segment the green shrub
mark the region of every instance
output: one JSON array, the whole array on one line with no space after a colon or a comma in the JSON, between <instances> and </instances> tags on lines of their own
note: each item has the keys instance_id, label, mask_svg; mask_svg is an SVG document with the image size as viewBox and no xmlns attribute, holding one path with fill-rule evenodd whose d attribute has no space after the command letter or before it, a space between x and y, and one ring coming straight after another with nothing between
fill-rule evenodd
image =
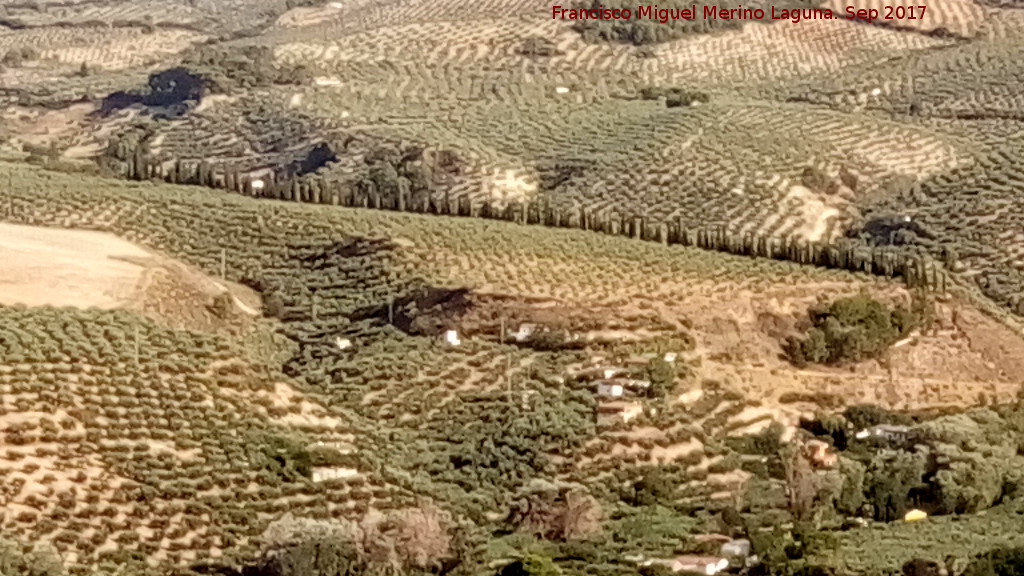
<instances>
[{"instance_id":1,"label":"green shrub","mask_svg":"<svg viewBox=\"0 0 1024 576\"><path fill-rule=\"evenodd\" d=\"M650 361L645 369L644 376L651 383L646 392L650 398L663 398L673 390L677 373L677 368L675 363L669 362L661 358L655 358Z\"/></svg>"},{"instance_id":2,"label":"green shrub","mask_svg":"<svg viewBox=\"0 0 1024 576\"><path fill-rule=\"evenodd\" d=\"M500 576L561 576L563 571L555 564L551 558L537 554L528 554L523 558L505 566L500 572Z\"/></svg>"},{"instance_id":3,"label":"green shrub","mask_svg":"<svg viewBox=\"0 0 1024 576\"><path fill-rule=\"evenodd\" d=\"M661 467L652 467L632 486L632 493L627 495L627 501L634 506L648 506L668 503L673 499L676 485L663 471Z\"/></svg>"},{"instance_id":4,"label":"green shrub","mask_svg":"<svg viewBox=\"0 0 1024 576\"><path fill-rule=\"evenodd\" d=\"M646 87L641 90L640 95L643 100L657 100L663 98L665 99L666 106L670 108L675 107L688 106L698 103L708 103L710 99L709 95L703 92L687 90L682 88L676 87L662 88L664 87Z\"/></svg>"},{"instance_id":5,"label":"green shrub","mask_svg":"<svg viewBox=\"0 0 1024 576\"><path fill-rule=\"evenodd\" d=\"M939 576L942 572L938 563L933 561L916 558L908 561L903 564L901 572L905 576Z\"/></svg>"},{"instance_id":6,"label":"green shrub","mask_svg":"<svg viewBox=\"0 0 1024 576\"><path fill-rule=\"evenodd\" d=\"M311 477L311 458L309 453L302 442L295 438L268 432L252 434L249 441L249 453L250 461L255 468L269 473L286 482L292 482Z\"/></svg>"},{"instance_id":7,"label":"green shrub","mask_svg":"<svg viewBox=\"0 0 1024 576\"><path fill-rule=\"evenodd\" d=\"M549 57L562 54L555 43L550 39L537 36L525 38L518 51L521 55L532 57Z\"/></svg>"},{"instance_id":8,"label":"green shrub","mask_svg":"<svg viewBox=\"0 0 1024 576\"><path fill-rule=\"evenodd\" d=\"M883 450L876 454L867 467L864 484L866 498L872 506L874 519L887 522L902 518L910 507L912 492L923 487L922 478L925 473L925 455L900 451L895 452Z\"/></svg>"},{"instance_id":9,"label":"green shrub","mask_svg":"<svg viewBox=\"0 0 1024 576\"><path fill-rule=\"evenodd\" d=\"M363 572L364 565L359 559L360 551L350 525L286 517L270 525L263 535L263 553L259 565L259 575L264 576L354 576Z\"/></svg>"},{"instance_id":10,"label":"green shrub","mask_svg":"<svg viewBox=\"0 0 1024 576\"><path fill-rule=\"evenodd\" d=\"M841 513L853 516L861 513L865 502L864 493L864 486L866 469L863 464L855 460L841 457L839 463L843 481L839 496L836 502L836 509Z\"/></svg>"},{"instance_id":11,"label":"green shrub","mask_svg":"<svg viewBox=\"0 0 1024 576\"><path fill-rule=\"evenodd\" d=\"M964 572L964 576L1024 576L1024 546L1016 548L999 548L980 554L973 559Z\"/></svg>"},{"instance_id":12,"label":"green shrub","mask_svg":"<svg viewBox=\"0 0 1024 576\"><path fill-rule=\"evenodd\" d=\"M225 47L214 45L202 45L184 59L183 66L191 72L203 78L213 93L231 93L238 90L264 86L306 84L312 81L312 72L304 66L285 67L277 65L271 48L264 46Z\"/></svg>"},{"instance_id":13,"label":"green shrub","mask_svg":"<svg viewBox=\"0 0 1024 576\"><path fill-rule=\"evenodd\" d=\"M19 543L10 540L0 539L0 574L6 575L33 576L62 576L67 573L64 567L59 554L52 546L40 545L33 551L25 553Z\"/></svg>"},{"instance_id":14,"label":"green shrub","mask_svg":"<svg viewBox=\"0 0 1024 576\"><path fill-rule=\"evenodd\" d=\"M899 307L893 309L863 293L857 296L836 300L825 309L814 307L809 312L812 326L802 338L790 338L786 344L786 351L792 362L797 365L812 363L835 364L860 361L880 356L918 324L923 312Z\"/></svg>"}]
</instances>

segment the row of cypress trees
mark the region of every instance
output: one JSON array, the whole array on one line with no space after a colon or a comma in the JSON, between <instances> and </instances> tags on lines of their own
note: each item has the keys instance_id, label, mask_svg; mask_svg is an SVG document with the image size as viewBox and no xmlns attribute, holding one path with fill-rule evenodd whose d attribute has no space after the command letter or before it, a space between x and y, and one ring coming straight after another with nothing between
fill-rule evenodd
<instances>
[{"instance_id":1,"label":"row of cypress trees","mask_svg":"<svg viewBox=\"0 0 1024 576\"><path fill-rule=\"evenodd\" d=\"M367 180L359 184L316 176L312 178L280 177L268 170L265 178L257 178L234 169L221 167L206 161L190 162L176 161L172 163L154 161L136 149L128 168L128 177L139 180L158 179L173 183L205 186L261 198L431 214L498 219L526 224L582 229L668 244L677 244L747 256L790 261L802 264L901 278L910 286L945 293L948 276L935 262L923 255L900 248L871 247L852 239L840 239L830 242L817 242L753 232L734 232L720 226L694 227L683 218L673 221L595 211L585 206L568 207L542 199L524 203L519 202L495 203L474 200L467 195L452 195L447 191L440 194L415 194L400 182L393 191L383 192Z\"/></svg>"}]
</instances>

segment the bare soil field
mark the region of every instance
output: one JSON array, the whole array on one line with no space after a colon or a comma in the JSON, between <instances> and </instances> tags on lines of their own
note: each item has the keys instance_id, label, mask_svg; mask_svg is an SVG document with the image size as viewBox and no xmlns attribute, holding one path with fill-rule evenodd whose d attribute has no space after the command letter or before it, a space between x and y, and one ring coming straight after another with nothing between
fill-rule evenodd
<instances>
[{"instance_id":1,"label":"bare soil field","mask_svg":"<svg viewBox=\"0 0 1024 576\"><path fill-rule=\"evenodd\" d=\"M109 309L122 306L131 301L146 267L138 262L153 258L151 254L131 243L106 233L76 230L47 229L0 223L0 261L4 261L4 273L0 281L0 303L34 306L69 306L82 308L95 307Z\"/></svg>"},{"instance_id":2,"label":"bare soil field","mask_svg":"<svg viewBox=\"0 0 1024 576\"><path fill-rule=\"evenodd\" d=\"M180 326L199 328L216 328L215 313L206 309L216 295L229 291L232 297L233 309L245 315L257 315L260 307L259 297L247 289L227 282L218 282L185 265L145 249L112 234L96 231L47 228L2 223L0 227L0 262L4 263L4 272L0 279L0 304L14 305L112 309L119 308L133 309Z\"/></svg>"},{"instance_id":3,"label":"bare soil field","mask_svg":"<svg viewBox=\"0 0 1024 576\"><path fill-rule=\"evenodd\" d=\"M768 405L788 408L791 412L808 412L831 402L841 405L871 403L899 410L971 405L981 402L1011 402L1024 385L1021 362L1024 357L1024 338L967 302L954 298L936 303L937 320L933 328L915 335L891 350L887 358L844 367L797 369L782 357L781 339L802 319L813 300L779 288L777 295L736 292L729 297L712 301L695 298L665 311L693 318L697 347L693 358L699 358L698 379L718 381ZM818 401L793 401L800 398Z\"/></svg>"}]
</instances>

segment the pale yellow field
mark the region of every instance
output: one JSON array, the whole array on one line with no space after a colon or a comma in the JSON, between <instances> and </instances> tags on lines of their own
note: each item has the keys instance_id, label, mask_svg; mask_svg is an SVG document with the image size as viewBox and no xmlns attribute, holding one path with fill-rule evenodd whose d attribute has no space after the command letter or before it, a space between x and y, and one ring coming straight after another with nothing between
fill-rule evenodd
<instances>
[{"instance_id":1,"label":"pale yellow field","mask_svg":"<svg viewBox=\"0 0 1024 576\"><path fill-rule=\"evenodd\" d=\"M0 223L0 260L3 264L3 272L0 276L0 304L22 304L30 306L59 306L115 308L124 304L130 299L145 269L138 260L153 258L149 252L111 234L91 231L39 228Z\"/></svg>"}]
</instances>

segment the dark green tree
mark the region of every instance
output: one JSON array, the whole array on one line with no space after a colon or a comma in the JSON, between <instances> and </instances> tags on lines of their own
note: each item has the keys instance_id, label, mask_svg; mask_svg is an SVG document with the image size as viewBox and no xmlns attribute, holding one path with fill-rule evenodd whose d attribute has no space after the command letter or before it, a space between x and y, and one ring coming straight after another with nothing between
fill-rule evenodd
<instances>
[{"instance_id":1,"label":"dark green tree","mask_svg":"<svg viewBox=\"0 0 1024 576\"><path fill-rule=\"evenodd\" d=\"M263 535L263 550L258 566L259 576L361 576L365 571L365 565L361 558L359 543L355 539L356 532L348 525L286 517L270 525Z\"/></svg>"},{"instance_id":2,"label":"dark green tree","mask_svg":"<svg viewBox=\"0 0 1024 576\"><path fill-rule=\"evenodd\" d=\"M1010 548L1003 548L995 549L978 555L969 563L964 572L963 576L1024 576L1024 547Z\"/></svg>"},{"instance_id":3,"label":"dark green tree","mask_svg":"<svg viewBox=\"0 0 1024 576\"><path fill-rule=\"evenodd\" d=\"M661 358L655 358L650 361L645 369L644 376L650 383L647 393L649 397L656 398L664 398L674 387L677 370L676 365Z\"/></svg>"},{"instance_id":4,"label":"dark green tree","mask_svg":"<svg viewBox=\"0 0 1024 576\"><path fill-rule=\"evenodd\" d=\"M649 506L669 503L673 499L676 486L664 473L658 465L646 471L639 481L634 483L628 497L629 503L634 506Z\"/></svg>"},{"instance_id":5,"label":"dark green tree","mask_svg":"<svg viewBox=\"0 0 1024 576\"><path fill-rule=\"evenodd\" d=\"M562 576L562 571L549 557L537 554L528 554L521 559L505 566L500 572L498 576Z\"/></svg>"}]
</instances>

